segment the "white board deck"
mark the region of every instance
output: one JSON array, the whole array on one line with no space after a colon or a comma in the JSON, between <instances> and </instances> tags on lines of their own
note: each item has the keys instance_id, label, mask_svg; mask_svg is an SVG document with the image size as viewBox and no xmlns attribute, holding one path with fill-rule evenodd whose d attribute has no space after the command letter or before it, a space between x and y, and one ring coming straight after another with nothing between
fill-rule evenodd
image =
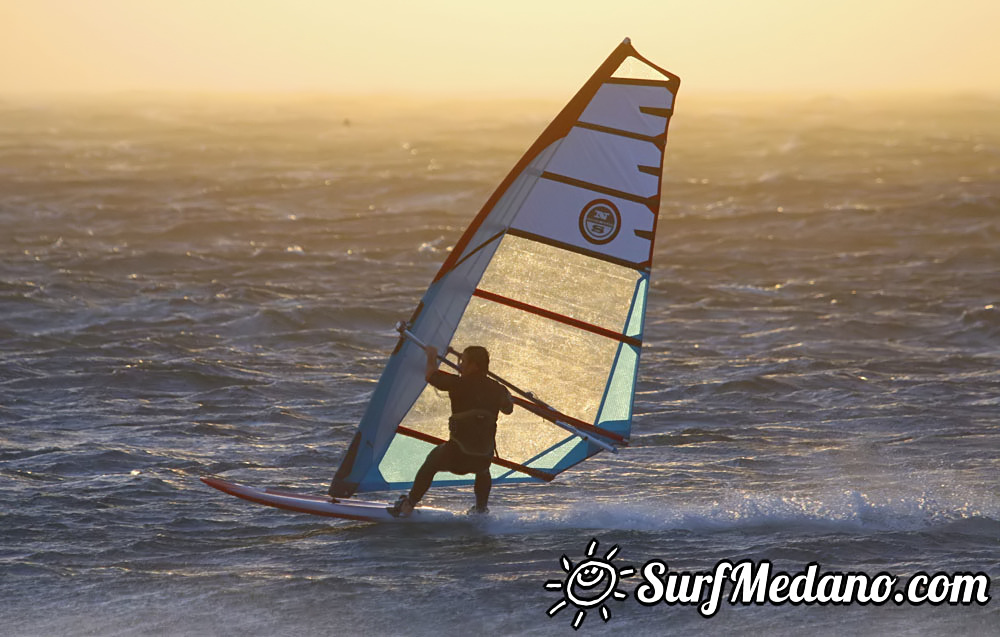
<instances>
[{"instance_id":1,"label":"white board deck","mask_svg":"<svg viewBox=\"0 0 1000 637\"><path fill-rule=\"evenodd\" d=\"M362 521L400 523L452 521L461 518L456 513L448 510L429 507L417 507L409 517L395 517L386 509L391 505L384 502L376 502L348 499L337 500L330 497L299 494L271 488L262 488L239 484L213 477L201 477L202 482L223 492L254 503L286 510L329 517Z\"/></svg>"}]
</instances>

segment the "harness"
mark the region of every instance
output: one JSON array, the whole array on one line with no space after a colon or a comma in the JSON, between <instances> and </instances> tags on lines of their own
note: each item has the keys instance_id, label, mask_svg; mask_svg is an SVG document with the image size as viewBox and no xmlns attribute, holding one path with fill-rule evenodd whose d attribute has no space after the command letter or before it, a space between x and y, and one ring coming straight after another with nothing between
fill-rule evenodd
<instances>
[{"instance_id":1,"label":"harness","mask_svg":"<svg viewBox=\"0 0 1000 637\"><path fill-rule=\"evenodd\" d=\"M493 456L495 448L495 437L497 426L494 414L490 411L479 409L472 409L451 415L449 419L449 425L450 439L457 443L462 452L468 455L489 457Z\"/></svg>"}]
</instances>

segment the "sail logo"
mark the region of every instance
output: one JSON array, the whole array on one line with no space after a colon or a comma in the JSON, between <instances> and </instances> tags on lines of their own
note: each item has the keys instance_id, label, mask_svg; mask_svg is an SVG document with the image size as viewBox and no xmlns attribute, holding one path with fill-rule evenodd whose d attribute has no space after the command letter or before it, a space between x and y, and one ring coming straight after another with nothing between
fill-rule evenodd
<instances>
[{"instance_id":1,"label":"sail logo","mask_svg":"<svg viewBox=\"0 0 1000 637\"><path fill-rule=\"evenodd\" d=\"M599 542L594 537L589 544L586 551L587 559L574 566L566 555L562 556L560 563L563 570L567 575L565 580L548 580L545 585L545 590L557 590L563 592L563 597L548 609L547 613L551 618L564 608L571 604L578 609L571 623L574 630L578 630L586 617L588 610L597 608L604 623L609 621L611 614L604 602L610 598L622 601L628 597L627 593L616 588L620 580L634 575L636 571L634 567L616 568L612 561L619 550L619 545L614 545L603 557L595 557Z\"/></svg>"},{"instance_id":2,"label":"sail logo","mask_svg":"<svg viewBox=\"0 0 1000 637\"><path fill-rule=\"evenodd\" d=\"M621 214L611 201L599 199L589 202L580 213L579 224L581 232L587 241L599 245L607 244L617 236L621 225Z\"/></svg>"}]
</instances>

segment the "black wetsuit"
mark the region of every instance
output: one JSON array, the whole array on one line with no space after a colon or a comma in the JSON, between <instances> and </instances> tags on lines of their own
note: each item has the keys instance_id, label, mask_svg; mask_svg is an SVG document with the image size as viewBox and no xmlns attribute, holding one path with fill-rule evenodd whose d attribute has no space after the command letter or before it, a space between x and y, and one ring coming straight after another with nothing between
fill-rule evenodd
<instances>
[{"instance_id":1,"label":"black wetsuit","mask_svg":"<svg viewBox=\"0 0 1000 637\"><path fill-rule=\"evenodd\" d=\"M417 474L409 495L410 500L414 505L423 497L437 472L446 471L456 474L475 473L475 494L477 507L485 508L491 488L490 468L494 451L494 439L497 419L500 412L510 414L513 410L513 404L509 392L502 385L482 374L459 376L436 370L428 381L430 385L449 393L452 411L452 416L449 422L451 435L448 441L434 448L429 454Z\"/></svg>"}]
</instances>

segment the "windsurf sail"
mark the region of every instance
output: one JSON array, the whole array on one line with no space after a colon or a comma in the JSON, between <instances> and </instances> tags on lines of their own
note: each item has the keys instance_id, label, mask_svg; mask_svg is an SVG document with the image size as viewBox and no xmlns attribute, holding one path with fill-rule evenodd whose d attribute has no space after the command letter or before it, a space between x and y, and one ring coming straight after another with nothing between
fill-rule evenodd
<instances>
[{"instance_id":1,"label":"windsurf sail","mask_svg":"<svg viewBox=\"0 0 1000 637\"><path fill-rule=\"evenodd\" d=\"M425 382L423 341L446 353L479 344L490 351L490 369L510 385L517 406L513 415L500 417L492 475L494 484L550 479L602 450L628 443L659 205L664 151L679 78L642 57L627 39L618 46L540 136L494 192L452 250L405 326L413 338L401 334L330 488L333 495L346 498L358 492L409 488L428 451L448 438L449 400ZM470 484L473 477L439 472L434 484Z\"/></svg>"}]
</instances>

